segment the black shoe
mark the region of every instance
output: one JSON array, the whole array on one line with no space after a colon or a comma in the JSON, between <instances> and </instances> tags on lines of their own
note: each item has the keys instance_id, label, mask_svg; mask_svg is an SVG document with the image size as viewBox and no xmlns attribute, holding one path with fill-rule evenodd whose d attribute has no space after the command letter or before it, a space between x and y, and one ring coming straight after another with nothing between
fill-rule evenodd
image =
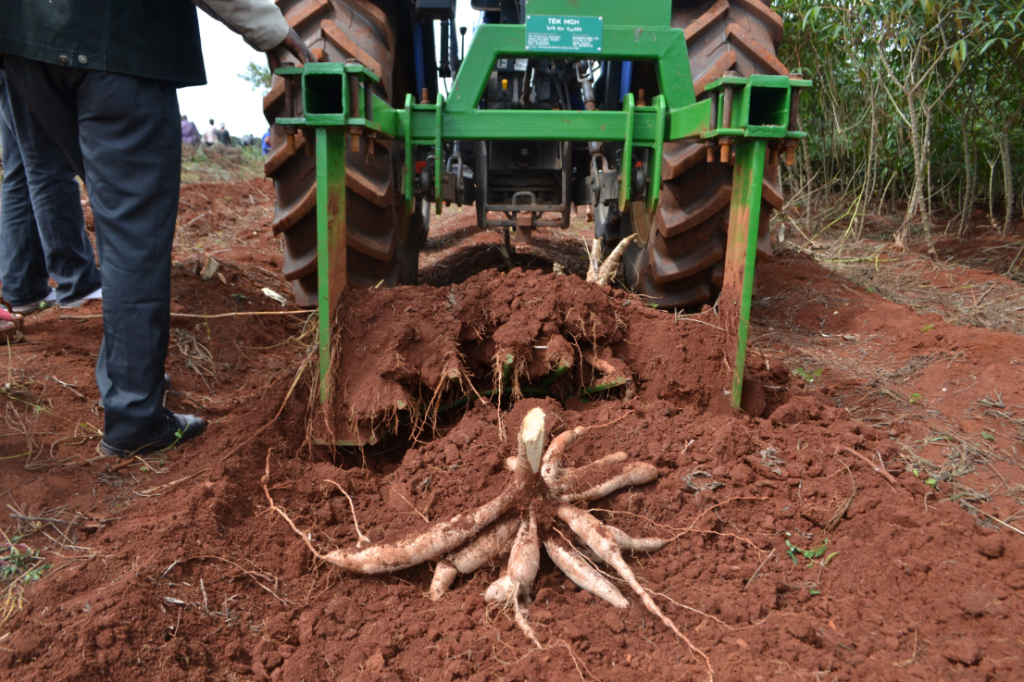
<instances>
[{"instance_id":1,"label":"black shoe","mask_svg":"<svg viewBox=\"0 0 1024 682\"><path fill-rule=\"evenodd\" d=\"M164 429L151 437L134 440L124 440L103 438L101 442L101 449L104 454L125 459L138 455L144 455L171 449L204 433L208 425L207 421L197 416L177 414L165 409L164 416Z\"/></svg>"},{"instance_id":2,"label":"black shoe","mask_svg":"<svg viewBox=\"0 0 1024 682\"><path fill-rule=\"evenodd\" d=\"M170 391L172 379L169 374L165 373L163 379L163 392L161 397L162 403L165 404L166 394ZM98 403L99 409L104 410L105 408L102 396L100 396Z\"/></svg>"}]
</instances>

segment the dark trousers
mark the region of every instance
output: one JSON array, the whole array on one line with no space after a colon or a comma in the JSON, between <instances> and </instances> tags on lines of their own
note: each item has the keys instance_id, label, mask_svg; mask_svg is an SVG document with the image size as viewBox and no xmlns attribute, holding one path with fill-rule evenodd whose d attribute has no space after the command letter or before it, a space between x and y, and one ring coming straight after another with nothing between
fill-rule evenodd
<instances>
[{"instance_id":1,"label":"dark trousers","mask_svg":"<svg viewBox=\"0 0 1024 682\"><path fill-rule=\"evenodd\" d=\"M4 176L0 191L0 283L5 299L15 306L28 305L42 300L48 295L50 277L57 283L57 303L67 303L83 297L100 288L100 274L97 269L93 249L85 232L79 189L72 166L60 149L37 124L18 95L5 87L4 71L0 68L0 147L3 151ZM15 134L15 120L19 121L20 135Z\"/></svg>"},{"instance_id":2,"label":"dark trousers","mask_svg":"<svg viewBox=\"0 0 1024 682\"><path fill-rule=\"evenodd\" d=\"M181 140L176 89L164 82L117 74L57 66L6 55L7 84L19 94L40 126L60 147L76 172L85 180L95 220L103 293L104 336L95 374L105 405L104 439L116 445L143 442L165 427L162 390L169 332L171 252L180 187Z\"/></svg>"}]
</instances>

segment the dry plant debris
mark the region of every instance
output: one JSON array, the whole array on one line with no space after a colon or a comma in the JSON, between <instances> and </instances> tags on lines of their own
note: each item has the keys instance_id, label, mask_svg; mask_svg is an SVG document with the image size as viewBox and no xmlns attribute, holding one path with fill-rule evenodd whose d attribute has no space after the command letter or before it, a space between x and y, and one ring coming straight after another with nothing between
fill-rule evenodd
<instances>
[{"instance_id":1,"label":"dry plant debris","mask_svg":"<svg viewBox=\"0 0 1024 682\"><path fill-rule=\"evenodd\" d=\"M425 532L393 542L373 543L359 531L353 507L353 518L359 540L354 548L320 552L272 498L269 485L269 452L262 484L270 507L284 518L318 559L353 573L369 575L396 571L438 559L429 593L431 600L440 600L458 575L474 572L502 554L512 539L508 560L500 578L487 588L485 602L513 611L516 624L538 648L543 647L528 620L531 589L539 571L541 545L557 567L578 586L620 609L628 607L628 600L595 564L607 564L640 598L646 608L682 640L707 666L709 680L714 678L710 661L657 606L648 590L642 586L622 555L622 551L655 552L668 542L660 538L634 538L577 507L573 503L595 501L623 488L650 483L658 478L657 468L645 462L629 462L625 452L612 453L590 464L575 468L564 467L563 458L569 446L589 429L581 426L558 434L546 448L545 411L535 407L525 415L518 437L518 455L505 461L514 476L502 492L490 502L433 525ZM566 538L570 532L584 545L582 551Z\"/></svg>"}]
</instances>

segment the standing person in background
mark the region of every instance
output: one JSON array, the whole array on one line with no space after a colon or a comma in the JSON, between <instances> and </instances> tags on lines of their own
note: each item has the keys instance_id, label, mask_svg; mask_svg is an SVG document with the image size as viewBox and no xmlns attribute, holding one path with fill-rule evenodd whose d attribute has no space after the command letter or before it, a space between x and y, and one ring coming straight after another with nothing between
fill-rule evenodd
<instances>
[{"instance_id":1,"label":"standing person in background","mask_svg":"<svg viewBox=\"0 0 1024 682\"><path fill-rule=\"evenodd\" d=\"M262 137L262 153L264 156L268 155L271 149L271 131L268 127L268 129Z\"/></svg>"},{"instance_id":2,"label":"standing person in background","mask_svg":"<svg viewBox=\"0 0 1024 682\"><path fill-rule=\"evenodd\" d=\"M198 145L200 140L200 134L197 128L193 122L189 121L186 115L181 115L181 127L182 143L187 145L194 146Z\"/></svg>"},{"instance_id":3,"label":"standing person in background","mask_svg":"<svg viewBox=\"0 0 1024 682\"><path fill-rule=\"evenodd\" d=\"M226 124L222 123L216 133L218 141L226 146L231 146L231 139L230 135L226 129Z\"/></svg>"},{"instance_id":4,"label":"standing person in background","mask_svg":"<svg viewBox=\"0 0 1024 682\"><path fill-rule=\"evenodd\" d=\"M56 304L66 308L76 308L91 300L101 299L100 274L96 264L93 248L86 234L79 187L74 170L59 148L33 120L20 96L6 86L4 70L0 67L0 148L3 154L4 179L0 187L0 289L16 314L26 315ZM15 135L15 119L25 122ZM49 286L51 277L57 283L56 290Z\"/></svg>"},{"instance_id":5,"label":"standing person in background","mask_svg":"<svg viewBox=\"0 0 1024 682\"><path fill-rule=\"evenodd\" d=\"M209 119L210 128L206 131L205 131L202 137L203 143L207 146L211 146L218 141L218 133L214 123L214 119Z\"/></svg>"},{"instance_id":6,"label":"standing person in background","mask_svg":"<svg viewBox=\"0 0 1024 682\"><path fill-rule=\"evenodd\" d=\"M0 48L8 81L51 142L59 146L73 169L85 180L95 220L104 299L103 336L95 374L105 408L102 452L124 458L171 448L206 431L207 421L192 415L175 414L163 408L164 370L169 335L171 254L180 189L181 139L176 88L206 83L196 9L188 0L141 2L134 0L50 0L43 2L0 0ZM288 49L302 62L315 60L271 0L203 0L202 7L242 35L259 50ZM15 134L20 136L28 124L15 115Z\"/></svg>"}]
</instances>

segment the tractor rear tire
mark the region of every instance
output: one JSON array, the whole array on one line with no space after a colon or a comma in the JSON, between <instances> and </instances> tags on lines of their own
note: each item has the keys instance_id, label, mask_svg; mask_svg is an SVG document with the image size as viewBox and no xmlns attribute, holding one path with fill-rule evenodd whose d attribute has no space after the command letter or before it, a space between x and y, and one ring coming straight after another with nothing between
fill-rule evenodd
<instances>
[{"instance_id":1,"label":"tractor rear tire","mask_svg":"<svg viewBox=\"0 0 1024 682\"><path fill-rule=\"evenodd\" d=\"M627 283L663 309L691 308L714 300L722 288L729 216L733 165L706 161L707 149L702 140L667 143L664 148L659 209L651 222L643 210L632 210L630 215L639 243L628 251L625 273ZM782 19L764 2L757 0L677 1L673 4L672 27L685 30L691 71L698 100L704 98L704 87L730 70L745 77L754 74L788 75L788 69L776 58L776 49L782 37ZM759 258L772 255L768 227L772 209L782 209L783 198L778 183L778 165L768 165L766 160L757 247Z\"/></svg>"},{"instance_id":2,"label":"tractor rear tire","mask_svg":"<svg viewBox=\"0 0 1024 682\"><path fill-rule=\"evenodd\" d=\"M402 142L363 139L360 151L346 150L347 281L351 288L392 287L416 282L422 221L419 210L407 215L399 178L403 154ZM271 150L265 161L265 174L274 180L276 205L273 221L274 234L282 235L284 243L284 277L292 282L296 304L303 307L317 306L317 247L316 170L314 140L306 141L300 131L296 136L295 151L289 152L284 131L273 122L285 113L286 90L283 79L274 75L271 90L264 98L264 113L271 126ZM290 26L295 29L321 62L356 59L382 79L373 92L398 107L407 92L401 60L396 57L396 32L388 16L399 16L367 0L279 0L278 5ZM293 112L300 117L302 110L301 88L292 88ZM290 54L280 50L281 61L294 61Z\"/></svg>"}]
</instances>

